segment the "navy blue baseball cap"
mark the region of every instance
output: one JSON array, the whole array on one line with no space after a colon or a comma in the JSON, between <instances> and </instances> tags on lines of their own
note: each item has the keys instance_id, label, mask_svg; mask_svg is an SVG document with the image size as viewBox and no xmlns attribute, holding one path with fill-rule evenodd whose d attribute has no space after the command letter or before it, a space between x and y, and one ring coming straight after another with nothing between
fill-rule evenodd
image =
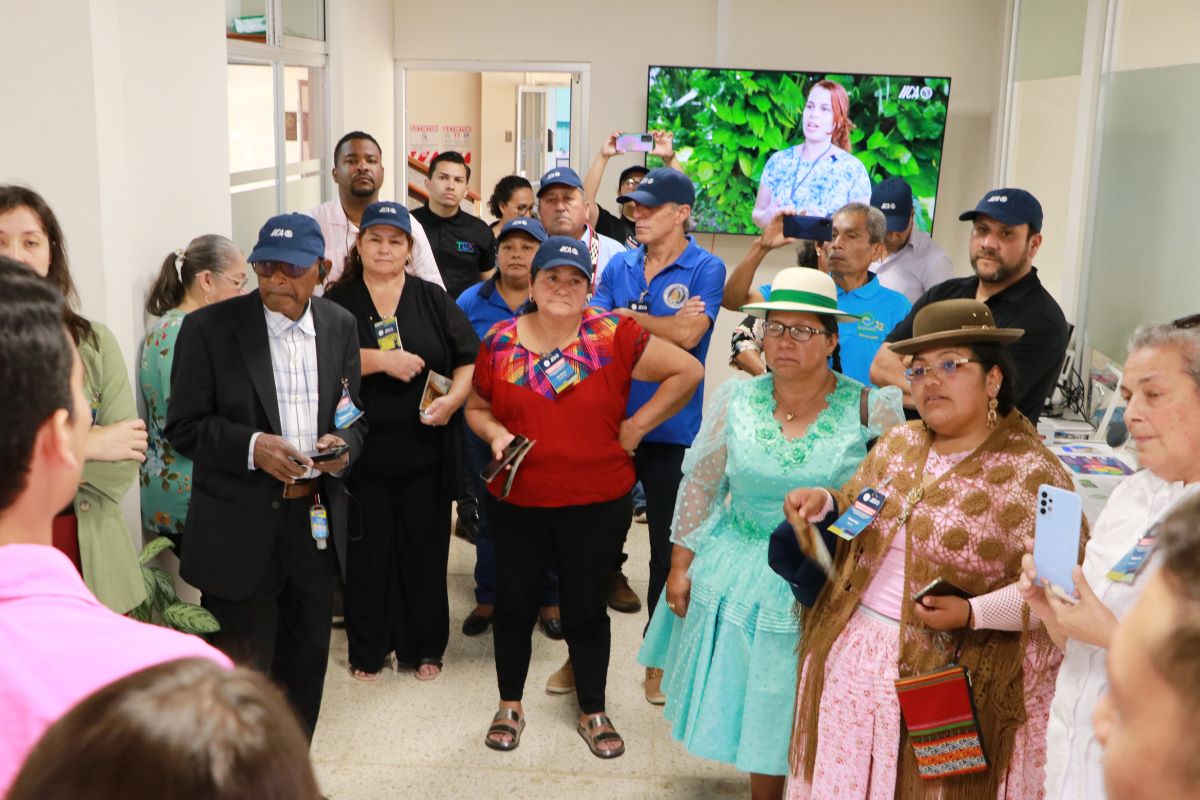
<instances>
[{"instance_id":1,"label":"navy blue baseball cap","mask_svg":"<svg viewBox=\"0 0 1200 800\"><path fill-rule=\"evenodd\" d=\"M409 210L402 204L389 201L379 201L370 204L363 212L359 227L360 231L376 225L388 225L399 229L412 236L411 218Z\"/></svg>"},{"instance_id":2,"label":"navy blue baseball cap","mask_svg":"<svg viewBox=\"0 0 1200 800\"><path fill-rule=\"evenodd\" d=\"M584 274L590 283L592 276L592 265L587 246L577 239L567 236L551 236L542 243L534 257L531 267L531 276L536 274L539 270L562 266L574 267Z\"/></svg>"},{"instance_id":3,"label":"navy blue baseball cap","mask_svg":"<svg viewBox=\"0 0 1200 800\"><path fill-rule=\"evenodd\" d=\"M301 267L311 267L324 257L325 245L323 234L315 219L300 213L290 213L270 217L260 230L257 242L247 261L251 263L266 261L278 261Z\"/></svg>"},{"instance_id":4,"label":"navy blue baseball cap","mask_svg":"<svg viewBox=\"0 0 1200 800\"><path fill-rule=\"evenodd\" d=\"M890 177L873 186L869 204L879 209L885 216L887 223L886 228L890 233L906 230L912 215L913 207L913 197L910 185L900 177Z\"/></svg>"},{"instance_id":5,"label":"navy blue baseball cap","mask_svg":"<svg viewBox=\"0 0 1200 800\"><path fill-rule=\"evenodd\" d=\"M1043 211L1039 202L1030 192L1017 188L1000 188L987 192L974 209L961 213L959 219L965 221L974 219L981 214L993 218L1006 225L1028 224L1032 233L1040 232L1043 220Z\"/></svg>"},{"instance_id":6,"label":"navy blue baseball cap","mask_svg":"<svg viewBox=\"0 0 1200 800\"><path fill-rule=\"evenodd\" d=\"M582 190L584 185L578 174L571 167L557 167L545 173L539 181L538 196L548 188L557 185L565 186Z\"/></svg>"},{"instance_id":7,"label":"navy blue baseball cap","mask_svg":"<svg viewBox=\"0 0 1200 800\"><path fill-rule=\"evenodd\" d=\"M546 242L547 234L544 227L540 221L531 217L517 217L506 223L502 228L497 238L497 242L501 241L508 235L512 233L524 233L535 239L539 243Z\"/></svg>"},{"instance_id":8,"label":"navy blue baseball cap","mask_svg":"<svg viewBox=\"0 0 1200 800\"><path fill-rule=\"evenodd\" d=\"M691 180L681 172L672 168L662 167L650 171L641 182L635 191L618 197L617 203L634 202L651 208L670 202L691 206L695 204L695 191Z\"/></svg>"}]
</instances>

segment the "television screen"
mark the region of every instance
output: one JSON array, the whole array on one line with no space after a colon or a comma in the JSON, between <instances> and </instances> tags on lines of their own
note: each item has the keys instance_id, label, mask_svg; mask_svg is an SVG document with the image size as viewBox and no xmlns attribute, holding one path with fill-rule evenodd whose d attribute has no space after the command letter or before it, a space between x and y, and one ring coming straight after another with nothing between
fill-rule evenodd
<instances>
[{"instance_id":1,"label":"television screen","mask_svg":"<svg viewBox=\"0 0 1200 800\"><path fill-rule=\"evenodd\" d=\"M700 232L752 234L781 207L826 217L851 200L869 201L870 186L890 176L902 177L913 188L915 225L927 233L932 231L951 79L935 77L650 66L646 128L673 130L676 154L697 189L694 219ZM661 166L661 160L651 155L647 166Z\"/></svg>"}]
</instances>

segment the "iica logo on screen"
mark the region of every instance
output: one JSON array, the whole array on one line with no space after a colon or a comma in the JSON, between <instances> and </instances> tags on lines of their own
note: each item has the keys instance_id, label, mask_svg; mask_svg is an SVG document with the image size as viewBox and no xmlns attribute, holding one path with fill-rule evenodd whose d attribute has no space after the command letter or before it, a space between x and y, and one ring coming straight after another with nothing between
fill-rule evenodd
<instances>
[{"instance_id":1,"label":"iica logo on screen","mask_svg":"<svg viewBox=\"0 0 1200 800\"><path fill-rule=\"evenodd\" d=\"M909 84L902 87L898 96L899 99L919 99L927 101L933 97L933 89L928 86L918 86Z\"/></svg>"}]
</instances>

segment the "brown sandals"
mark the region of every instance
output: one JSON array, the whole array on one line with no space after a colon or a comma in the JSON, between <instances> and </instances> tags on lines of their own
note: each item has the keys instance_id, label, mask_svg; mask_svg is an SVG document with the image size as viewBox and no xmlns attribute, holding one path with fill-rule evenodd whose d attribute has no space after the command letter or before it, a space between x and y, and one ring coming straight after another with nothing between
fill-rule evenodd
<instances>
[{"instance_id":1,"label":"brown sandals","mask_svg":"<svg viewBox=\"0 0 1200 800\"><path fill-rule=\"evenodd\" d=\"M525 726L525 719L521 713L513 709L500 709L495 715L485 737L485 745L490 748L501 751L509 751L514 750L519 746L521 735ZM494 734L506 734L512 737L510 741L497 740L490 737Z\"/></svg>"},{"instance_id":2,"label":"brown sandals","mask_svg":"<svg viewBox=\"0 0 1200 800\"><path fill-rule=\"evenodd\" d=\"M588 719L585 727L583 723L578 724L577 731L587 744L592 754L599 758L606 759L616 758L624 754L625 748L622 737L615 731L615 727L610 719L604 714L599 714ZM601 749L598 744L616 739L622 743L619 747L610 749ZM601 727L608 727L613 730L598 733L594 731Z\"/></svg>"}]
</instances>

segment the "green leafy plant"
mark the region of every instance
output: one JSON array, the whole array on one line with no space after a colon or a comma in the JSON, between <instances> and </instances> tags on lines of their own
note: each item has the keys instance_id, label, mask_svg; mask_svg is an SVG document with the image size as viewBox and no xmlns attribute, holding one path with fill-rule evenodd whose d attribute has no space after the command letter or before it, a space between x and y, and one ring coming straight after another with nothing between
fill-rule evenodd
<instances>
[{"instance_id":1,"label":"green leafy plant","mask_svg":"<svg viewBox=\"0 0 1200 800\"><path fill-rule=\"evenodd\" d=\"M221 628L215 617L207 610L199 606L179 600L172 575L157 567L149 566L149 562L166 549L173 548L173 543L165 537L158 537L144 545L139 557L147 598L143 603L129 612L128 616L139 621L158 624L183 632L202 636L217 632Z\"/></svg>"},{"instance_id":2,"label":"green leafy plant","mask_svg":"<svg viewBox=\"0 0 1200 800\"><path fill-rule=\"evenodd\" d=\"M647 128L674 131L676 152L698 191L694 217L701 232L758 233L751 215L762 171L771 154L803 142L802 112L811 84L823 79L835 80L847 90L854 129L850 135L851 153L865 165L873 183L893 175L906 179L914 190L917 226L927 232L931 229L950 85L949 79L666 67L651 68ZM901 93L915 91L918 96L901 98ZM651 158L651 167L662 162Z\"/></svg>"}]
</instances>

